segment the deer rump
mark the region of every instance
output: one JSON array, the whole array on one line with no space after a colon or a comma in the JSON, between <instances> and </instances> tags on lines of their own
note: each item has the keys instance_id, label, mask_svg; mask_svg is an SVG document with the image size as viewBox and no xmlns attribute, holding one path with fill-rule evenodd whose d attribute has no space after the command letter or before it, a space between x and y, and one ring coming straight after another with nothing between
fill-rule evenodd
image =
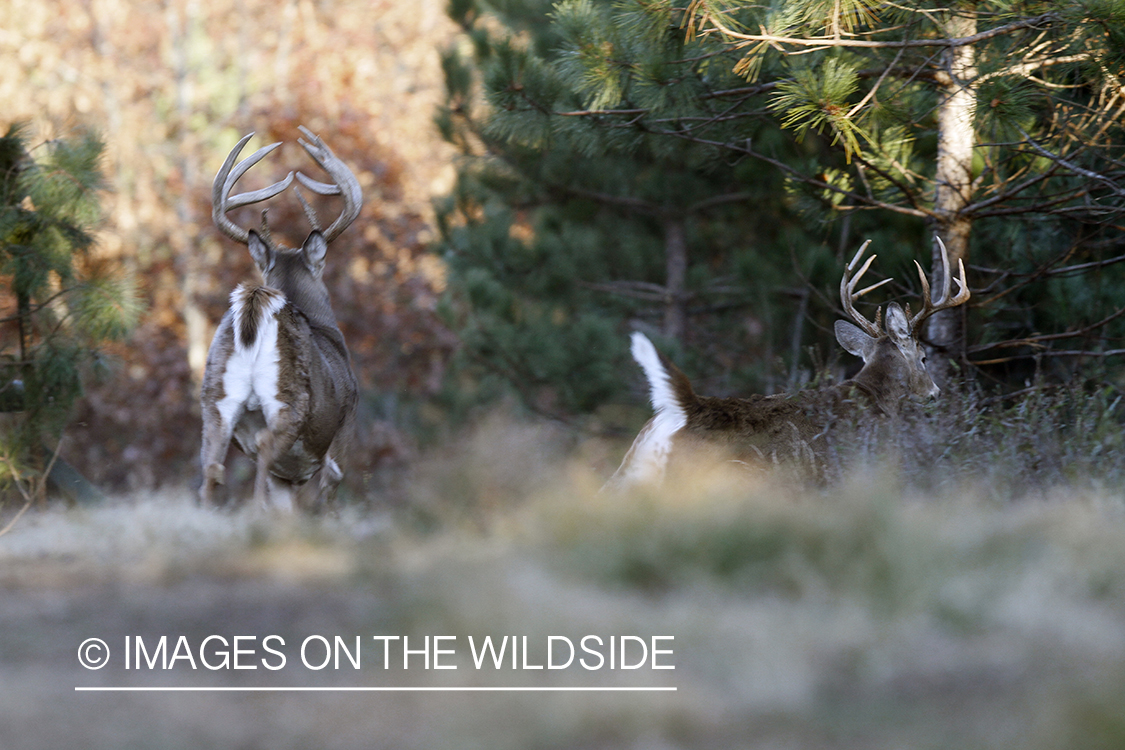
<instances>
[{"instance_id":1,"label":"deer rump","mask_svg":"<svg viewBox=\"0 0 1125 750\"><path fill-rule=\"evenodd\" d=\"M271 439L274 458L267 469L273 477L295 485L305 484L321 467L335 476L342 472L328 451L355 405L355 388L339 394L332 373L351 372L342 334L336 329L316 325L279 290L259 284L243 283L231 293L231 307L224 316L211 345L203 386L204 404L244 453L256 460L264 439Z\"/></svg>"}]
</instances>

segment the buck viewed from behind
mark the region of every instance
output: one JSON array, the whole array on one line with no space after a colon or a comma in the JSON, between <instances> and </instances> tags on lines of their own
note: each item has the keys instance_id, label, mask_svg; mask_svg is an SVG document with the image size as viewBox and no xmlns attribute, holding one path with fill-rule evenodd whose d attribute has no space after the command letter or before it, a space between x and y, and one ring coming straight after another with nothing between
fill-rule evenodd
<instances>
[{"instance_id":1,"label":"buck viewed from behind","mask_svg":"<svg viewBox=\"0 0 1125 750\"><path fill-rule=\"evenodd\" d=\"M302 509L332 499L342 478L341 463L349 440L357 402L357 387L345 343L336 321L322 277L328 245L358 216L362 200L360 185L351 171L319 138L303 127L299 128L308 139L298 141L334 182L320 183L299 172L261 190L230 196L235 183L252 167L282 144L265 146L235 166L235 162L253 133L242 138L225 160L213 183L213 221L224 235L247 246L265 283L243 282L231 294L231 306L222 319L209 349L201 396L203 427L201 458L203 477L200 496L205 507L213 504L215 486L225 482L224 460L231 440L256 463L254 497L257 505L291 508L295 499ZM341 195L344 205L340 216L323 232L314 212L297 187L293 187L313 229L301 247L291 250L272 241L263 209L261 233L239 227L226 216L228 211L272 198L287 189L295 179L319 195Z\"/></svg>"},{"instance_id":2,"label":"buck viewed from behind","mask_svg":"<svg viewBox=\"0 0 1125 750\"><path fill-rule=\"evenodd\" d=\"M690 454L701 448L720 451L724 457L751 464L774 463L791 460L811 462L814 474L821 474L823 456L837 421L871 412L884 416L896 417L904 400L927 400L938 396L939 389L925 367L925 350L917 338L923 322L936 311L963 304L970 296L963 263L958 262L958 293L952 297L948 253L938 237L943 263L942 288L937 301L932 301L928 279L916 261L924 295L922 309L915 314L893 302L887 306L885 328L879 308L872 323L853 307L857 299L892 280L886 279L856 292L858 282L877 257L873 255L855 272L871 240L864 243L846 267L839 288L844 311L855 322L836 321L836 339L845 350L863 359L865 365L854 378L826 388L751 398L716 398L696 395L686 375L659 353L643 333L632 334L632 354L642 368L650 386L654 415L642 428L620 466L603 489L622 489L639 483L661 481L671 460L681 454Z\"/></svg>"}]
</instances>

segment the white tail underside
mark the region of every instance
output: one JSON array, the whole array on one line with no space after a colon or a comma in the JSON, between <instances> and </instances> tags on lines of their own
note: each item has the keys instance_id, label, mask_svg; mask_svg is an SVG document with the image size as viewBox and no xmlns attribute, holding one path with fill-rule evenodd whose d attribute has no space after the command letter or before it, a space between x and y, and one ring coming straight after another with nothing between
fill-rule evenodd
<instances>
[{"instance_id":1,"label":"white tail underside","mask_svg":"<svg viewBox=\"0 0 1125 750\"><path fill-rule=\"evenodd\" d=\"M227 422L235 422L241 409L252 411L260 409L269 425L283 404L278 398L279 355L277 315L286 304L286 298L281 292L270 289L269 302L257 310L259 318L253 327L256 332L254 340L248 344L243 343L240 335L247 310L245 299L248 285L244 284L236 288L231 296L234 349L226 364L223 379L224 398L218 403L219 412Z\"/></svg>"},{"instance_id":2,"label":"white tail underside","mask_svg":"<svg viewBox=\"0 0 1125 750\"><path fill-rule=\"evenodd\" d=\"M634 442L621 467L611 480L614 485L620 487L637 483L658 482L663 478L674 435L686 425L686 415L673 390L670 377L655 348L648 338L639 332L633 332L631 352L642 369L650 386L650 396L655 415L643 429Z\"/></svg>"}]
</instances>

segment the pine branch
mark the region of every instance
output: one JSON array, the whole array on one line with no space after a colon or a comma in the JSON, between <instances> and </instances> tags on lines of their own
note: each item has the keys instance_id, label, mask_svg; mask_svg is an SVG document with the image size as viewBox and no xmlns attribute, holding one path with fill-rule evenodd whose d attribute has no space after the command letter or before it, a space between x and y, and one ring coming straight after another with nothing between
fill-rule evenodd
<instances>
[{"instance_id":1,"label":"pine branch","mask_svg":"<svg viewBox=\"0 0 1125 750\"><path fill-rule=\"evenodd\" d=\"M1057 170L1057 165L1050 169L994 196L971 204L962 209L961 213L967 215L973 215L990 206L1005 202L1015 197L1021 192L1052 177Z\"/></svg>"},{"instance_id":2,"label":"pine branch","mask_svg":"<svg viewBox=\"0 0 1125 750\"><path fill-rule=\"evenodd\" d=\"M685 212L690 214L704 211L717 206L743 201L752 198L755 194L745 191L740 192L730 193L711 197L689 205Z\"/></svg>"},{"instance_id":3,"label":"pine branch","mask_svg":"<svg viewBox=\"0 0 1125 750\"><path fill-rule=\"evenodd\" d=\"M871 197L835 186L814 177L809 176L787 164L753 149L750 145L740 145L701 138L684 131L659 131L660 133L673 136L686 141L723 149L748 156L771 165L797 181L823 190L827 190L852 200L866 207L883 209L905 215L929 219L935 215L929 209L902 206L888 203Z\"/></svg>"},{"instance_id":4,"label":"pine branch","mask_svg":"<svg viewBox=\"0 0 1125 750\"><path fill-rule=\"evenodd\" d=\"M602 283L579 281L578 286L595 291L609 293L633 299L637 299L650 302L664 302L668 297L668 292L665 286L648 282L634 281L618 281Z\"/></svg>"},{"instance_id":5,"label":"pine branch","mask_svg":"<svg viewBox=\"0 0 1125 750\"><path fill-rule=\"evenodd\" d=\"M977 77L972 83L977 85L998 77L1009 76L1029 77L1032 72L1041 68L1086 61L1093 56L1089 53L1080 53L1072 55L1052 58L1046 58L1033 61L1024 62ZM1042 85L1052 86L1044 81L1037 81Z\"/></svg>"},{"instance_id":6,"label":"pine branch","mask_svg":"<svg viewBox=\"0 0 1125 750\"><path fill-rule=\"evenodd\" d=\"M71 287L62 289L39 303L31 306L26 310L20 313L6 317L0 319L0 323L13 322L32 315L49 306L52 301L71 292L75 289Z\"/></svg>"}]
</instances>

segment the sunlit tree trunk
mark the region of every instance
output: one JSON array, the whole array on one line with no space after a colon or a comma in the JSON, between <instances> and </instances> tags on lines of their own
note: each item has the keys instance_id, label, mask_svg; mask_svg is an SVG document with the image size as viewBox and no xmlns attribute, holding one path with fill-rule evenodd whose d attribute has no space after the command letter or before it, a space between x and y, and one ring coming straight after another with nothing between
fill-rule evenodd
<instances>
[{"instance_id":1,"label":"sunlit tree trunk","mask_svg":"<svg viewBox=\"0 0 1125 750\"><path fill-rule=\"evenodd\" d=\"M200 10L196 0L188 0L181 9L175 0L170 0L165 7L166 16L171 34L179 133L182 147L177 151L177 166L181 176L181 186L175 202L179 231L172 234L175 263L180 275L183 316L186 334L187 355L195 389L199 389L209 344L209 324L198 300L201 273L200 262L200 250L195 240L195 212L193 208L191 192L200 177L194 161L196 150L190 147L193 136L191 120L194 109L193 75L191 70L189 49Z\"/></svg>"},{"instance_id":2,"label":"sunlit tree trunk","mask_svg":"<svg viewBox=\"0 0 1125 750\"><path fill-rule=\"evenodd\" d=\"M976 74L974 47L967 45L947 48L942 55L942 65L937 77L940 86L938 109L938 145L935 181L936 187L934 210L936 216L934 230L945 244L950 256L951 270L954 274L959 259L967 263L972 220L962 213L972 198L973 180L974 118L977 95L971 84ZM944 387L950 381L952 372L950 361L962 359L964 343L963 307L936 312L928 321L925 337L935 352L930 365L938 384ZM970 5L949 12L944 33L949 38L963 38L977 33L977 16ZM938 290L943 281L940 245L933 242L933 286Z\"/></svg>"}]
</instances>

